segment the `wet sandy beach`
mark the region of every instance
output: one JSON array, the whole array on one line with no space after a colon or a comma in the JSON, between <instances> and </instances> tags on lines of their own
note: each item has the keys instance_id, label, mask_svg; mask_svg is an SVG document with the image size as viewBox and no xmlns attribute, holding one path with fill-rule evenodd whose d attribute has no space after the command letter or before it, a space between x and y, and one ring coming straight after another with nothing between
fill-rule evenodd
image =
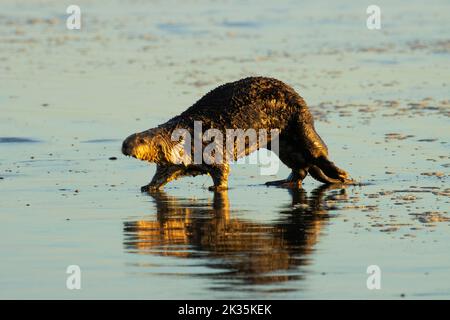
<instances>
[{"instance_id":1,"label":"wet sandy beach","mask_svg":"<svg viewBox=\"0 0 450 320\"><path fill-rule=\"evenodd\" d=\"M67 30L65 24L67 3L57 1L3 1L0 5L0 276L0 298L125 299L312 299L316 298L411 299L450 299L450 216L449 212L450 122L450 6L446 1L412 2L407 7L399 1L380 1L382 28L376 32L366 29L366 7L356 1L330 5L319 1L269 3L229 1L211 3L200 1L77 1L82 11L82 30ZM304 97L316 119L316 129L328 145L331 158L364 185L326 187L308 177L299 191L264 187L266 181L285 178L290 171L282 165L276 176L261 176L257 165L232 165L229 192L213 193L206 189L212 183L207 176L181 179L168 185L163 193L141 194L139 188L150 180L156 167L121 155L121 141L128 135L157 125L180 113L215 86L251 75L273 76L291 85ZM82 290L66 289L66 267L77 264L82 269ZM382 271L381 290L367 290L367 266L378 265Z\"/></svg>"}]
</instances>

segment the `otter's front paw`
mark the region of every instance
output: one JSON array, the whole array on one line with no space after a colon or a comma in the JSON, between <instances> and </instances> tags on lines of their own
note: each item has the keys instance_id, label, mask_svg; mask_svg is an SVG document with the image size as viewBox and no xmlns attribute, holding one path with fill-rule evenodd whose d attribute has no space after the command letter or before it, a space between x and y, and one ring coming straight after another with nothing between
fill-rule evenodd
<instances>
[{"instance_id":1,"label":"otter's front paw","mask_svg":"<svg viewBox=\"0 0 450 320\"><path fill-rule=\"evenodd\" d=\"M211 191L223 191L228 189L227 186L220 185L218 186L212 186L208 187L208 190Z\"/></svg>"},{"instance_id":2,"label":"otter's front paw","mask_svg":"<svg viewBox=\"0 0 450 320\"><path fill-rule=\"evenodd\" d=\"M149 185L142 186L141 188L141 192L149 192L156 191L160 190L160 187L154 186L149 184Z\"/></svg>"}]
</instances>

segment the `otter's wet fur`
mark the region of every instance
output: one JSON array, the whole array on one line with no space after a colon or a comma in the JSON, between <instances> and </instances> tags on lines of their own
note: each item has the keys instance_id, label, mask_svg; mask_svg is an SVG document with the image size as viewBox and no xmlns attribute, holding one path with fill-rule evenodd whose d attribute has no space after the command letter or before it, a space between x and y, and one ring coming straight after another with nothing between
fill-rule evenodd
<instances>
[{"instance_id":1,"label":"otter's wet fur","mask_svg":"<svg viewBox=\"0 0 450 320\"><path fill-rule=\"evenodd\" d=\"M178 153L173 151L180 143L171 139L172 132L177 129L186 129L194 137L194 121L201 121L203 132L211 128L219 129L225 138L227 129L252 129L279 130L279 150L278 155L281 161L293 171L286 180L269 182L265 184L287 187L299 187L308 173L317 180L324 183L346 183L351 182L346 172L336 166L329 160L327 147L315 130L313 118L303 98L291 87L277 79L262 77L251 77L222 85L209 92L184 112L157 127L129 136L123 143L122 152L126 155L157 164L157 170L151 182L142 188L143 191L160 189L168 182L183 176L193 176L201 174L210 174L215 185L211 189L226 189L228 184L229 166L227 162L215 164L202 164L182 163L173 157ZM270 134L266 145L246 145L244 153L239 154L235 153L234 158L245 156L260 148L271 149ZM203 148L208 144L204 141Z\"/></svg>"}]
</instances>

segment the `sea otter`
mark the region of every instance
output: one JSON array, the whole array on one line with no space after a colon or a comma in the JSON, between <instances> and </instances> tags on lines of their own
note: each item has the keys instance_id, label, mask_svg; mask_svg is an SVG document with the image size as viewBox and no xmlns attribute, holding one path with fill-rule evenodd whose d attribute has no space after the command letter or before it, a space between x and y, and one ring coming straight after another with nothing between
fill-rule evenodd
<instances>
[{"instance_id":1,"label":"sea otter","mask_svg":"<svg viewBox=\"0 0 450 320\"><path fill-rule=\"evenodd\" d=\"M174 141L172 132L182 129L194 135L194 122L201 122L203 131L212 128L217 129L224 133L228 129L278 130L278 158L293 171L286 179L265 183L269 185L297 188L301 186L302 180L309 174L318 181L328 184L337 183L351 183L347 173L329 160L327 147L315 130L312 116L303 98L291 87L279 80L265 77L249 77L222 85L212 90L181 114L155 128L131 135L124 140L122 147L122 154L157 164L157 171L149 184L141 188L142 191L158 190L170 181L183 176L195 176L201 174L208 174L212 177L214 185L209 190L219 190L228 188L229 161L245 156L261 148L271 149L272 141L269 135L265 144L246 142L243 152L234 151L231 159L224 154L223 161L219 163L198 163L180 161L183 152L179 150L180 140ZM200 148L205 148L205 142L201 142ZM196 153L194 147L191 153Z\"/></svg>"}]
</instances>

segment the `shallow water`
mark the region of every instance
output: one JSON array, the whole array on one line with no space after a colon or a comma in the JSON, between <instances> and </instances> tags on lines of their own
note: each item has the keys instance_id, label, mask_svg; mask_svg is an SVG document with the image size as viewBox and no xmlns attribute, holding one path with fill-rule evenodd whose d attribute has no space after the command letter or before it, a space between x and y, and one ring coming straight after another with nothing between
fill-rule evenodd
<instances>
[{"instance_id":1,"label":"shallow water","mask_svg":"<svg viewBox=\"0 0 450 320\"><path fill-rule=\"evenodd\" d=\"M79 1L83 16L82 31L65 30L65 7L56 1L6 1L0 4L0 235L0 298L102 298L187 299L243 298L266 299L355 298L450 298L449 131L450 6L446 1L412 2L406 7L399 1L381 1L382 30L367 31L365 9L356 1L330 5L317 1L270 3L229 1L225 3L152 1ZM329 146L331 158L364 185L325 187L307 177L301 191L264 187L264 182L288 176L288 169L282 166L276 176L261 176L256 165L232 165L229 192L213 194L206 189L212 183L207 176L183 179L168 185L164 193L140 194L139 187L150 180L155 167L120 155L121 140L131 133L154 126L181 112L214 86L249 75L270 75L291 84L306 99L316 119L316 129ZM82 290L66 289L66 267L78 264L82 271ZM367 266L378 265L382 270L381 290L367 290Z\"/></svg>"}]
</instances>

